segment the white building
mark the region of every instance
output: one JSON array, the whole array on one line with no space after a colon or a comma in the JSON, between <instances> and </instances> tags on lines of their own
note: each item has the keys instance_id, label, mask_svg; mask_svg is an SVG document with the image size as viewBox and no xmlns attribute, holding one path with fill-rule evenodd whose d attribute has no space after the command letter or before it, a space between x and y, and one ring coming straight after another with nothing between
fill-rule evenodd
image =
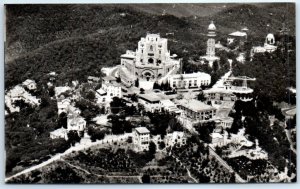
<instances>
[{"instance_id":1,"label":"white building","mask_svg":"<svg viewBox=\"0 0 300 189\"><path fill-rule=\"evenodd\" d=\"M159 34L147 34L145 38L143 36L138 43L138 49L135 51L131 51L127 50L125 54L121 55L121 65L119 71L120 76L122 81L126 86L130 86L134 84L134 81L138 78L141 80L151 81L155 81L162 78L174 69L180 69L180 60L174 59L175 56L171 56L169 49L168 51L167 38L161 38Z\"/></svg>"},{"instance_id":2,"label":"white building","mask_svg":"<svg viewBox=\"0 0 300 189\"><path fill-rule=\"evenodd\" d=\"M150 150L149 149L150 135L150 131L145 127L138 127L134 129L133 134L133 142L135 146L135 150L138 151Z\"/></svg>"},{"instance_id":3,"label":"white building","mask_svg":"<svg viewBox=\"0 0 300 189\"><path fill-rule=\"evenodd\" d=\"M60 95L61 94L72 90L71 87L67 86L63 86L61 87L55 87L54 91L55 89L55 95L57 99Z\"/></svg>"},{"instance_id":4,"label":"white building","mask_svg":"<svg viewBox=\"0 0 300 189\"><path fill-rule=\"evenodd\" d=\"M268 52L270 53L276 50L277 48L277 46L275 46L275 38L273 34L271 33L269 33L266 37L264 44L264 46L258 46L252 47L251 52L250 51L251 56L252 56L257 53L263 53Z\"/></svg>"},{"instance_id":5,"label":"white building","mask_svg":"<svg viewBox=\"0 0 300 189\"><path fill-rule=\"evenodd\" d=\"M17 85L7 93L7 95L11 101L12 104L18 100L23 100L27 103L33 105L39 105L41 101L42 100L38 99L34 96L33 96L25 90L22 86L18 85Z\"/></svg>"},{"instance_id":6,"label":"white building","mask_svg":"<svg viewBox=\"0 0 300 189\"><path fill-rule=\"evenodd\" d=\"M182 146L186 144L187 137L185 136L184 132L175 131L172 133L168 133L165 137L165 143L167 147L177 145Z\"/></svg>"},{"instance_id":7,"label":"white building","mask_svg":"<svg viewBox=\"0 0 300 189\"><path fill-rule=\"evenodd\" d=\"M30 90L36 90L37 88L36 82L34 80L29 79L25 80L22 84L23 86Z\"/></svg>"},{"instance_id":8,"label":"white building","mask_svg":"<svg viewBox=\"0 0 300 189\"><path fill-rule=\"evenodd\" d=\"M213 142L211 142L213 146L220 146L220 147L225 145L227 144L227 140L225 136L220 134L221 133L212 133L210 134L212 141Z\"/></svg>"},{"instance_id":9,"label":"white building","mask_svg":"<svg viewBox=\"0 0 300 189\"><path fill-rule=\"evenodd\" d=\"M168 81L172 88L199 88L202 86L208 86L211 82L211 77L209 74L202 72L196 72L198 73L180 74L171 75L168 77Z\"/></svg>"},{"instance_id":10,"label":"white building","mask_svg":"<svg viewBox=\"0 0 300 189\"><path fill-rule=\"evenodd\" d=\"M50 133L50 138L53 139L64 138L66 140L68 139L67 134L67 129L63 128L60 128L55 130L51 132Z\"/></svg>"},{"instance_id":11,"label":"white building","mask_svg":"<svg viewBox=\"0 0 300 189\"><path fill-rule=\"evenodd\" d=\"M71 103L71 100L69 99L61 99L63 100L59 100L57 101L58 115L59 115L63 112L68 113L68 110Z\"/></svg>"},{"instance_id":12,"label":"white building","mask_svg":"<svg viewBox=\"0 0 300 189\"><path fill-rule=\"evenodd\" d=\"M207 45L207 49L206 54L205 56L201 56L200 59L204 59L208 61L210 66L212 67L214 61L220 60L219 59L219 57L215 56L215 43L216 31L216 27L213 22L212 20L210 24L208 27L208 32L207 37L208 35Z\"/></svg>"},{"instance_id":13,"label":"white building","mask_svg":"<svg viewBox=\"0 0 300 189\"><path fill-rule=\"evenodd\" d=\"M230 33L227 38L227 43L230 44L234 42L235 41L243 42L246 41L247 37L247 33L242 31L243 32L239 31L235 31L235 32Z\"/></svg>"},{"instance_id":14,"label":"white building","mask_svg":"<svg viewBox=\"0 0 300 189\"><path fill-rule=\"evenodd\" d=\"M109 76L107 76L102 78L102 87L96 91L96 98L98 99L97 102L99 103L103 103L112 101L112 98L115 97L122 98L123 95L122 88L121 84L116 82L116 78Z\"/></svg>"},{"instance_id":15,"label":"white building","mask_svg":"<svg viewBox=\"0 0 300 189\"><path fill-rule=\"evenodd\" d=\"M165 100L161 100L160 103L159 101L161 110L164 109L166 111L171 112L169 113L174 113L178 115L181 115L182 111L183 110L179 110L175 104L175 103L168 99L163 99Z\"/></svg>"},{"instance_id":16,"label":"white building","mask_svg":"<svg viewBox=\"0 0 300 189\"><path fill-rule=\"evenodd\" d=\"M146 111L154 112L156 110L160 110L161 108L160 104L160 100L162 100L161 98L154 94L138 94L138 102L144 106Z\"/></svg>"},{"instance_id":17,"label":"white building","mask_svg":"<svg viewBox=\"0 0 300 189\"><path fill-rule=\"evenodd\" d=\"M100 82L100 78L99 77L89 76L88 75L87 81L88 79L88 83L91 83L89 84L94 83L99 83Z\"/></svg>"},{"instance_id":18,"label":"white building","mask_svg":"<svg viewBox=\"0 0 300 189\"><path fill-rule=\"evenodd\" d=\"M215 120L217 126L221 126L223 129L230 128L231 128L233 122L233 118L231 117L223 117L225 118L220 118Z\"/></svg>"},{"instance_id":19,"label":"white building","mask_svg":"<svg viewBox=\"0 0 300 189\"><path fill-rule=\"evenodd\" d=\"M193 99L189 100L183 99L182 100L178 100L178 104L177 107L182 110L184 111L184 115L189 118L196 121L210 120L215 118L216 114L216 108L213 107L197 100Z\"/></svg>"},{"instance_id":20,"label":"white building","mask_svg":"<svg viewBox=\"0 0 300 189\"><path fill-rule=\"evenodd\" d=\"M70 114L68 114L67 125L67 129L68 131L75 130L79 132L83 132L86 127L86 122L83 118L78 115Z\"/></svg>"}]
</instances>

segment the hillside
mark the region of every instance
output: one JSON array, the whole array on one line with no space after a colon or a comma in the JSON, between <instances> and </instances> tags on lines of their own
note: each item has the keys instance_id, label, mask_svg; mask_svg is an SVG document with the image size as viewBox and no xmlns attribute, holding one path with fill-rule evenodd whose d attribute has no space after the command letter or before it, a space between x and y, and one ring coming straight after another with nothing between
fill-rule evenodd
<instances>
[{"instance_id":1,"label":"hillside","mask_svg":"<svg viewBox=\"0 0 300 189\"><path fill-rule=\"evenodd\" d=\"M153 4L149 6L133 4L124 6L98 5L7 5L6 9L7 21L6 52L5 56L6 64L6 71L5 78L7 87L12 86L30 77L39 81L45 73L52 71L60 72L64 69L64 74L60 76L63 83L66 78L71 79L77 75L77 79L84 80L88 75L99 74L102 65L108 66L119 64L119 56L128 49L134 50L140 37L145 36L146 32L158 33L169 39L169 46L171 53L175 53L184 58L204 54L206 49L206 38L207 26L210 20L214 20L218 30L217 40L226 38L228 33L239 29L243 26L248 26L251 36L262 41L268 31L275 33L281 27L282 15L285 15L292 34L294 33L295 10L292 4L244 4L231 4L227 5L219 4L211 15L204 12L200 17L177 17L173 15L159 15L153 11L157 5ZM191 9L195 14L202 9L207 9L214 5L208 5L197 4L195 10ZM185 4L176 5L174 9L179 13L185 11L185 16L189 15L184 7ZM270 29L263 26L270 22ZM170 7L170 3L161 7ZM166 33L173 33L175 34L166 36ZM69 69L75 65L77 69ZM188 3L188 7L194 5Z\"/></svg>"}]
</instances>

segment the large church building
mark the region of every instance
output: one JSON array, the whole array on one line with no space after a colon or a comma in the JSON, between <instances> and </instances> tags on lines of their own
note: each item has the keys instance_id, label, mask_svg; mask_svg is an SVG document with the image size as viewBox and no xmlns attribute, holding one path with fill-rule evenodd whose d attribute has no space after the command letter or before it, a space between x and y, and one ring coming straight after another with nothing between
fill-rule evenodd
<instances>
[{"instance_id":1,"label":"large church building","mask_svg":"<svg viewBox=\"0 0 300 189\"><path fill-rule=\"evenodd\" d=\"M138 77L140 81L141 80L150 81L155 81L161 79L169 73L170 74L176 73L180 68L180 59L178 60L175 55L171 55L168 49L168 42L166 38L162 38L159 34L147 34L146 37L142 37L138 43L138 47L136 51L127 50L125 54L121 55L121 65L119 71L120 77L122 82L127 86L131 86Z\"/></svg>"}]
</instances>

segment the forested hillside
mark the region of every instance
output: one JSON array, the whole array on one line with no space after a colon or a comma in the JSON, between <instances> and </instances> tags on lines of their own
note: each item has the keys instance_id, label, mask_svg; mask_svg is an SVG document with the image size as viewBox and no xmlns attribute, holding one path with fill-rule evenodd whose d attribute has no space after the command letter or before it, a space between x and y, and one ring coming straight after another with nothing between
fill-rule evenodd
<instances>
[{"instance_id":1,"label":"forested hillside","mask_svg":"<svg viewBox=\"0 0 300 189\"><path fill-rule=\"evenodd\" d=\"M53 71L60 73L64 69L64 73L59 81L71 80L75 76L80 80L84 80L87 75L99 74L102 65L110 66L119 64L119 56L128 49L134 50L140 37L145 36L146 32L158 33L169 39L169 47L172 53L178 54L180 57L187 58L200 55L205 53L207 26L211 19L215 21L218 31L218 40L226 37L228 33L239 29L243 26L247 26L253 38L263 39L268 31L276 32L281 25L284 14L291 25L291 35L294 31L294 11L291 4L277 4L260 6L254 5L234 5L226 7L216 7L216 13L212 15L204 13L201 17L177 17L173 15L162 15L146 13L145 8L139 10L137 5L119 6L104 5L21 5L15 6L7 5L6 10L7 21L6 52L6 71L5 78L7 87L13 86L29 77L38 80L46 73ZM262 27L270 22L270 27ZM173 34L166 36L167 33ZM76 69L70 70L71 67Z\"/></svg>"}]
</instances>

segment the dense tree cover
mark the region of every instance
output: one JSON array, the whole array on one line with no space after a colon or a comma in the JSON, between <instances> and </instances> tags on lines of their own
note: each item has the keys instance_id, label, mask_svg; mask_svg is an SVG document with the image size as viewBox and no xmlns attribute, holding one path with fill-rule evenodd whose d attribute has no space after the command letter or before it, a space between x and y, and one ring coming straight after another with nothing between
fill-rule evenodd
<instances>
[{"instance_id":1,"label":"dense tree cover","mask_svg":"<svg viewBox=\"0 0 300 189\"><path fill-rule=\"evenodd\" d=\"M123 99L117 98L119 97L113 97L113 99L110 103L111 112L114 114L120 113L120 112L124 110L124 108L126 105Z\"/></svg>"},{"instance_id":2,"label":"dense tree cover","mask_svg":"<svg viewBox=\"0 0 300 189\"><path fill-rule=\"evenodd\" d=\"M80 175L77 174L72 167L66 166L60 166L58 167L57 167L53 170L50 172L49 170L48 174L45 175L45 183L60 184L64 184L69 183L71 184L80 183L82 179L81 179Z\"/></svg>"},{"instance_id":3,"label":"dense tree cover","mask_svg":"<svg viewBox=\"0 0 300 189\"><path fill-rule=\"evenodd\" d=\"M179 159L183 166L190 170L191 175L199 181L199 183L206 183L210 182L221 183L235 182L235 178L232 178L232 176L227 169L222 166L217 160L213 158L209 158L209 154L208 147L204 146L203 142L200 142L199 139L196 139L197 143L194 144L195 138L188 138L187 145L180 147L176 147L178 146L173 147L171 152L172 156L171 157Z\"/></svg>"},{"instance_id":4,"label":"dense tree cover","mask_svg":"<svg viewBox=\"0 0 300 189\"><path fill-rule=\"evenodd\" d=\"M25 167L28 166L39 163L39 162L49 158L49 155L64 151L71 145L62 139L57 139L53 140L49 138L49 133L57 128L58 128L57 121L57 112L56 101L49 98L45 98L46 103L48 104L47 106L31 107L32 106L25 107L19 112L12 113L5 117L5 145L7 154L6 155L7 162L6 163L6 172L8 175L17 164Z\"/></svg>"},{"instance_id":5,"label":"dense tree cover","mask_svg":"<svg viewBox=\"0 0 300 189\"><path fill-rule=\"evenodd\" d=\"M165 134L166 135L167 132L179 131L183 131L183 128L180 122L176 119L174 115L170 114L168 111L164 111L162 112L158 112L150 113L152 112L147 112L147 116L150 118L151 124L154 126L147 126L150 131L151 134L154 135L161 135L163 138Z\"/></svg>"},{"instance_id":6,"label":"dense tree cover","mask_svg":"<svg viewBox=\"0 0 300 189\"><path fill-rule=\"evenodd\" d=\"M133 126L130 121L126 121L124 115L118 116L120 115L113 115L113 114L108 117L110 119L109 121L111 122L112 126L111 130L112 134L117 134L131 133L132 131Z\"/></svg>"},{"instance_id":7,"label":"dense tree cover","mask_svg":"<svg viewBox=\"0 0 300 189\"><path fill-rule=\"evenodd\" d=\"M103 112L102 108L101 108L92 102L91 102L88 100L81 98L80 100L76 101L75 106L79 108L81 111L81 116L84 117L88 124L90 121L98 115L102 113L100 112L104 113Z\"/></svg>"},{"instance_id":8,"label":"dense tree cover","mask_svg":"<svg viewBox=\"0 0 300 189\"><path fill-rule=\"evenodd\" d=\"M296 57L295 46L291 46L293 47L287 51L279 47L277 50L272 53L261 53L255 54L252 61L249 61L243 64L239 63L234 64L233 69L233 75L244 75L256 78L256 82L248 82L249 86L254 89L254 96L258 96L262 98L265 98L269 101L276 101L278 102L285 101L289 103L295 103L295 100L292 99L293 97L291 92L286 88L292 87L296 87ZM295 40L293 37L293 41Z\"/></svg>"},{"instance_id":9,"label":"dense tree cover","mask_svg":"<svg viewBox=\"0 0 300 189\"><path fill-rule=\"evenodd\" d=\"M286 165L286 159L295 163L291 157L291 153L290 146L289 142L285 133L283 125L277 121L274 122L273 126L270 126L269 115L268 111L272 112L273 107L268 106L268 103L259 99L255 101L248 102L236 101L235 106L235 113L233 114L235 127L234 125L235 130L239 128L245 127L246 131L246 134L249 134L249 139L253 141L257 138L260 146L268 153L269 158L273 165L277 167L281 171L283 171ZM241 120L241 116L244 116L245 118L243 122L239 120ZM237 125L241 123L243 125Z\"/></svg>"},{"instance_id":10,"label":"dense tree cover","mask_svg":"<svg viewBox=\"0 0 300 189\"><path fill-rule=\"evenodd\" d=\"M145 174L142 176L142 183L150 183L150 176Z\"/></svg>"},{"instance_id":11,"label":"dense tree cover","mask_svg":"<svg viewBox=\"0 0 300 189\"><path fill-rule=\"evenodd\" d=\"M212 133L216 126L214 121L210 121L212 122L207 122L199 123L195 125L194 126L196 130L199 134L199 139L206 143L211 143L211 139L212 141L210 134Z\"/></svg>"},{"instance_id":12,"label":"dense tree cover","mask_svg":"<svg viewBox=\"0 0 300 189\"><path fill-rule=\"evenodd\" d=\"M149 144L149 153L153 158L155 154L156 153L156 149L157 149L156 145L152 140Z\"/></svg>"},{"instance_id":13,"label":"dense tree cover","mask_svg":"<svg viewBox=\"0 0 300 189\"><path fill-rule=\"evenodd\" d=\"M267 172L266 170L270 165L267 160L259 159L255 160L251 160L244 156L239 156L241 157L231 158L227 158L225 159L228 164L235 170L236 170L239 175L244 179L247 180L247 176L260 176L266 173ZM263 182L267 182L270 180L266 180ZM258 182L260 181L255 181Z\"/></svg>"},{"instance_id":14,"label":"dense tree cover","mask_svg":"<svg viewBox=\"0 0 300 189\"><path fill-rule=\"evenodd\" d=\"M69 131L67 135L68 137L68 141L72 146L76 145L74 144L80 142L81 139L77 131L76 130L72 130L70 131Z\"/></svg>"}]
</instances>

